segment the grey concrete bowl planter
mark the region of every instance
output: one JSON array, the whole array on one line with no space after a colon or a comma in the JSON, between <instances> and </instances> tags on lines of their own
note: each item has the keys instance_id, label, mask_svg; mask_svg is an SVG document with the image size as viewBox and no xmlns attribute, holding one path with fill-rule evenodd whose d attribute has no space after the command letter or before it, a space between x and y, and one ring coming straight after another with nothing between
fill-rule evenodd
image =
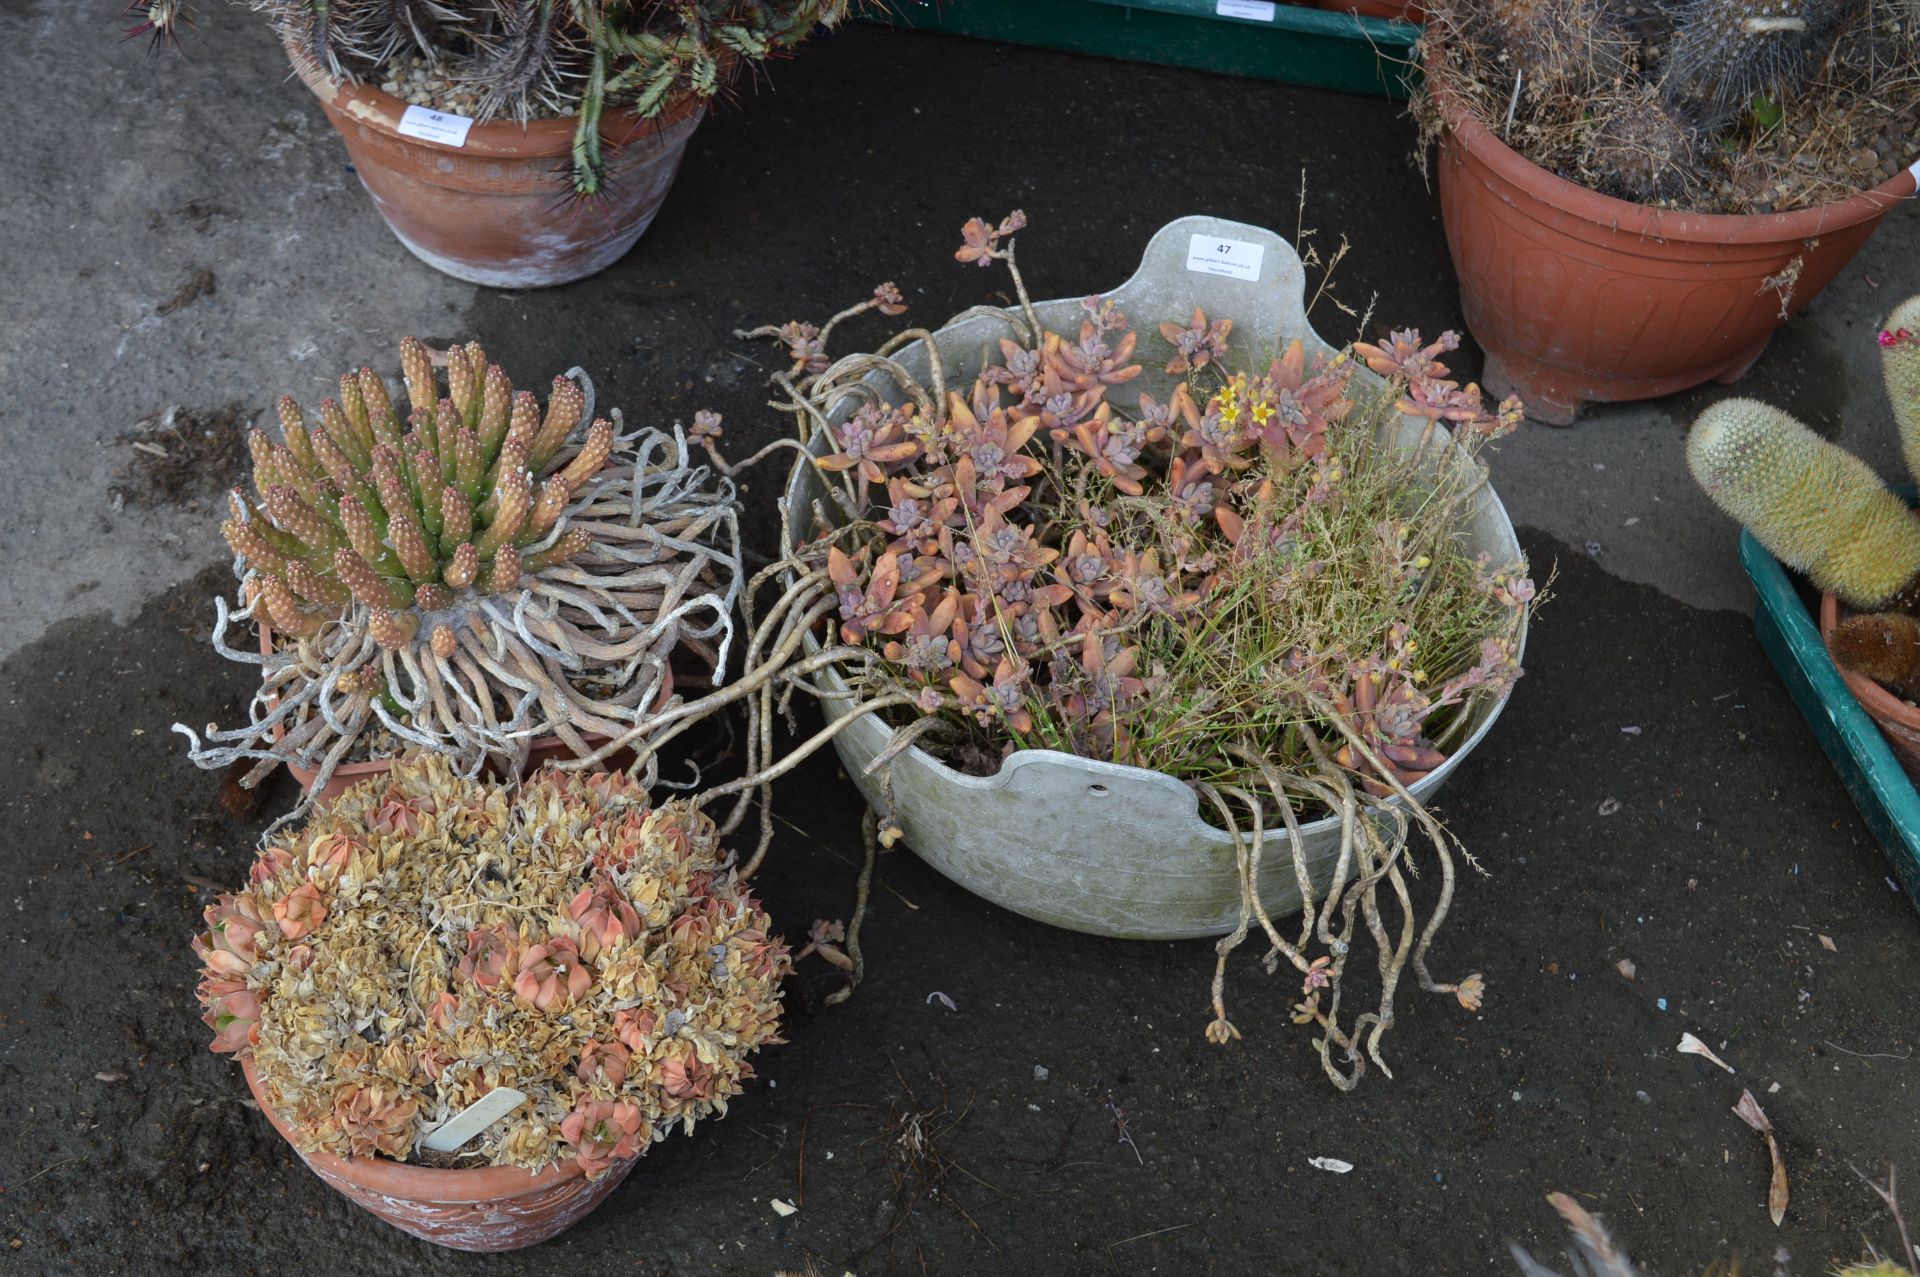
<instances>
[{"instance_id":1,"label":"grey concrete bowl planter","mask_svg":"<svg viewBox=\"0 0 1920 1277\"><path fill-rule=\"evenodd\" d=\"M1068 929L1119 938L1167 940L1225 935L1239 920L1240 894L1231 837L1201 820L1198 797L1185 783L1167 774L1043 749L1015 752L990 778L961 773L914 746L890 760L890 797L866 767L887 749L894 730L877 716L867 715L833 737L842 761L867 801L890 815L918 855L963 888L1022 915ZM1305 271L1291 244L1269 230L1217 218L1190 216L1157 231L1133 277L1107 294L1146 331L1163 319L1183 319L1196 305L1265 346L1301 338L1310 354L1334 349L1311 329L1304 310ZM995 316L976 313L933 334L952 386L966 386L978 374L985 351L1009 331ZM1521 556L1512 526L1493 490L1482 486L1466 532L1471 548L1504 563ZM1410 788L1425 803L1491 728L1505 698L1473 706L1459 742L1445 763ZM1269 850L1260 895L1273 917L1294 915L1302 908L1295 876L1287 867L1284 832ZM1302 825L1303 849L1317 890L1325 890L1339 846L1339 821L1328 817ZM812 503L822 492L817 470L803 459L793 467L783 498L792 528L806 527ZM1149 358L1145 374L1109 392L1116 406L1131 406L1143 390L1164 401L1174 382ZM1078 297L1036 303L1037 316L1050 330L1078 331ZM918 377L929 371L923 342L915 342L892 356ZM1403 417L1390 427L1411 448L1426 423ZM829 722L849 712L848 704L827 698L821 702ZM882 373L868 382L895 401L899 393ZM838 425L857 405L845 399L829 419ZM835 693L847 690L829 669L822 683Z\"/></svg>"}]
</instances>

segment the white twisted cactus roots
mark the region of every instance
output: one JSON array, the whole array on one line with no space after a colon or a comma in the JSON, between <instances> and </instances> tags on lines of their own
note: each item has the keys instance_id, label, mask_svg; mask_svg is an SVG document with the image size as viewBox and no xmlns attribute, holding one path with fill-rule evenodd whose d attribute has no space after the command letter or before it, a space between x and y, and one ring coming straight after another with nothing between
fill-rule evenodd
<instances>
[{"instance_id":1,"label":"white twisted cactus roots","mask_svg":"<svg viewBox=\"0 0 1920 1277\"><path fill-rule=\"evenodd\" d=\"M511 586L459 571L460 555L402 608L371 607L355 589L334 613L297 635L278 632L265 654L230 645L227 630L235 620L274 621L281 577L243 553L234 560L244 606L235 611L218 598L213 644L228 659L261 667L262 677L246 726L198 734L180 723L196 763L211 768L259 760L240 782L251 787L283 761L315 772L309 793L319 793L363 738L384 729L401 748L417 746L449 755L463 775L473 776L489 758L518 769L536 738L555 736L579 759L604 751L606 740L635 744L659 716L681 708L669 662L684 647L721 681L743 581L734 483L693 460L685 434L646 429L619 435L617 409L612 455L581 482L543 536L521 548L522 572ZM595 441L590 437L561 448L550 464L556 471ZM236 493L238 518L263 518Z\"/></svg>"}]
</instances>

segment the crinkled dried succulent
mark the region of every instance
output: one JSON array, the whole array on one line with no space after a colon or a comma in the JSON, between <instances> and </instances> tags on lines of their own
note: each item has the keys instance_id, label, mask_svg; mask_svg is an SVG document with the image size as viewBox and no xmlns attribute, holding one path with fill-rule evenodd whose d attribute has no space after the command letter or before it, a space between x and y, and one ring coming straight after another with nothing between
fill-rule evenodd
<instances>
[{"instance_id":1,"label":"crinkled dried succulent","mask_svg":"<svg viewBox=\"0 0 1920 1277\"><path fill-rule=\"evenodd\" d=\"M419 1161L421 1137L496 1086L513 1086L529 1098L463 1148L454 1163L537 1167L573 1155L594 1176L681 1125L720 1112L752 1072L746 1057L776 1037L788 950L739 879L710 819L683 802L651 808L644 788L627 775L544 772L517 788L460 779L443 757L431 755L399 762L388 776L358 785L262 851L249 887L207 909L208 932L193 942L205 972L199 992L217 1051L251 1057L271 1101L305 1150Z\"/></svg>"}]
</instances>

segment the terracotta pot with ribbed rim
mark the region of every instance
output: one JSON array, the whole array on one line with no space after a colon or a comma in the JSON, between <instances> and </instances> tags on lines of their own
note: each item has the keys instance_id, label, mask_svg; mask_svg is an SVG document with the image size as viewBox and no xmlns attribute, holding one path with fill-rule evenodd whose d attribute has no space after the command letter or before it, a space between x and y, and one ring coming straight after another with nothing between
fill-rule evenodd
<instances>
[{"instance_id":1,"label":"terracotta pot with ribbed rim","mask_svg":"<svg viewBox=\"0 0 1920 1277\"><path fill-rule=\"evenodd\" d=\"M603 194L591 200L573 199L570 177L574 118L474 123L458 148L401 134L397 129L409 104L370 85L336 82L297 56L292 62L344 140L359 178L396 237L421 260L454 277L481 285L520 289L562 284L595 274L625 254L648 227L667 197L692 134L705 114L704 101L684 93L651 120L609 106L600 124L607 178Z\"/></svg>"},{"instance_id":2,"label":"terracotta pot with ribbed rim","mask_svg":"<svg viewBox=\"0 0 1920 1277\"><path fill-rule=\"evenodd\" d=\"M1920 774L1920 709L1872 679L1842 667L1836 661L1836 669L1855 698L1879 727L1901 761L1909 771ZM1841 619L1841 605L1835 595L1822 594L1817 625L1824 644L1831 646L1831 635Z\"/></svg>"},{"instance_id":3,"label":"terracotta pot with ribbed rim","mask_svg":"<svg viewBox=\"0 0 1920 1277\"><path fill-rule=\"evenodd\" d=\"M467 1251L494 1252L524 1248L552 1238L589 1214L622 1182L640 1157L615 1162L599 1180L589 1180L572 1157L535 1172L509 1167L446 1169L414 1165L382 1158L342 1158L328 1153L300 1151L289 1127L272 1106L251 1059L242 1061L245 1079L255 1101L274 1128L321 1180L382 1220L411 1235L441 1246Z\"/></svg>"},{"instance_id":4,"label":"terracotta pot with ribbed rim","mask_svg":"<svg viewBox=\"0 0 1920 1277\"><path fill-rule=\"evenodd\" d=\"M382 759L368 761L343 763L336 767L328 782L315 797L316 803L328 803L356 784L391 770L392 760ZM574 756L568 744L558 737L549 735L538 738L530 746L525 771L529 775L547 761L562 760ZM319 772L315 769L288 762L283 765L305 791L311 791ZM655 705L658 710L673 696L674 676L670 665L662 669L661 687ZM609 769L621 767L631 758L631 751L621 750L597 765ZM260 649L263 655L272 655L271 629L263 622L259 624ZM588 733L583 738L588 745L596 749L607 743L607 738ZM274 738L279 739L281 734L277 729Z\"/></svg>"},{"instance_id":5,"label":"terracotta pot with ribbed rim","mask_svg":"<svg viewBox=\"0 0 1920 1277\"><path fill-rule=\"evenodd\" d=\"M1565 181L1517 154L1439 87L1430 71L1440 54L1429 51L1427 83L1442 114L1438 182L1444 228L1459 279L1465 323L1487 356L1482 382L1496 394L1519 393L1534 420L1569 425L1585 402L1646 400L1712 381L1732 383L1754 363L1783 319L1782 288L1770 282L1799 265L1784 307L1801 309L1839 273L1893 207L1916 193L1916 175L1910 170L1848 199L1795 212L1761 215L1696 214L1632 204Z\"/></svg>"}]
</instances>

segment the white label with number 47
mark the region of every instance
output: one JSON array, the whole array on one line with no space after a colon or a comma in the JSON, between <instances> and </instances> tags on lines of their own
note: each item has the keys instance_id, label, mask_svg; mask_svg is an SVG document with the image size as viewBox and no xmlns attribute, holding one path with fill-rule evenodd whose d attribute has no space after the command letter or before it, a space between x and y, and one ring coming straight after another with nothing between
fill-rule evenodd
<instances>
[{"instance_id":1,"label":"white label with number 47","mask_svg":"<svg viewBox=\"0 0 1920 1277\"><path fill-rule=\"evenodd\" d=\"M1227 277L1252 282L1260 279L1265 245L1199 234L1191 236L1186 266L1189 271Z\"/></svg>"},{"instance_id":2,"label":"white label with number 47","mask_svg":"<svg viewBox=\"0 0 1920 1277\"><path fill-rule=\"evenodd\" d=\"M1274 0L1217 0L1216 16L1266 22L1273 22L1277 15L1277 6Z\"/></svg>"}]
</instances>

